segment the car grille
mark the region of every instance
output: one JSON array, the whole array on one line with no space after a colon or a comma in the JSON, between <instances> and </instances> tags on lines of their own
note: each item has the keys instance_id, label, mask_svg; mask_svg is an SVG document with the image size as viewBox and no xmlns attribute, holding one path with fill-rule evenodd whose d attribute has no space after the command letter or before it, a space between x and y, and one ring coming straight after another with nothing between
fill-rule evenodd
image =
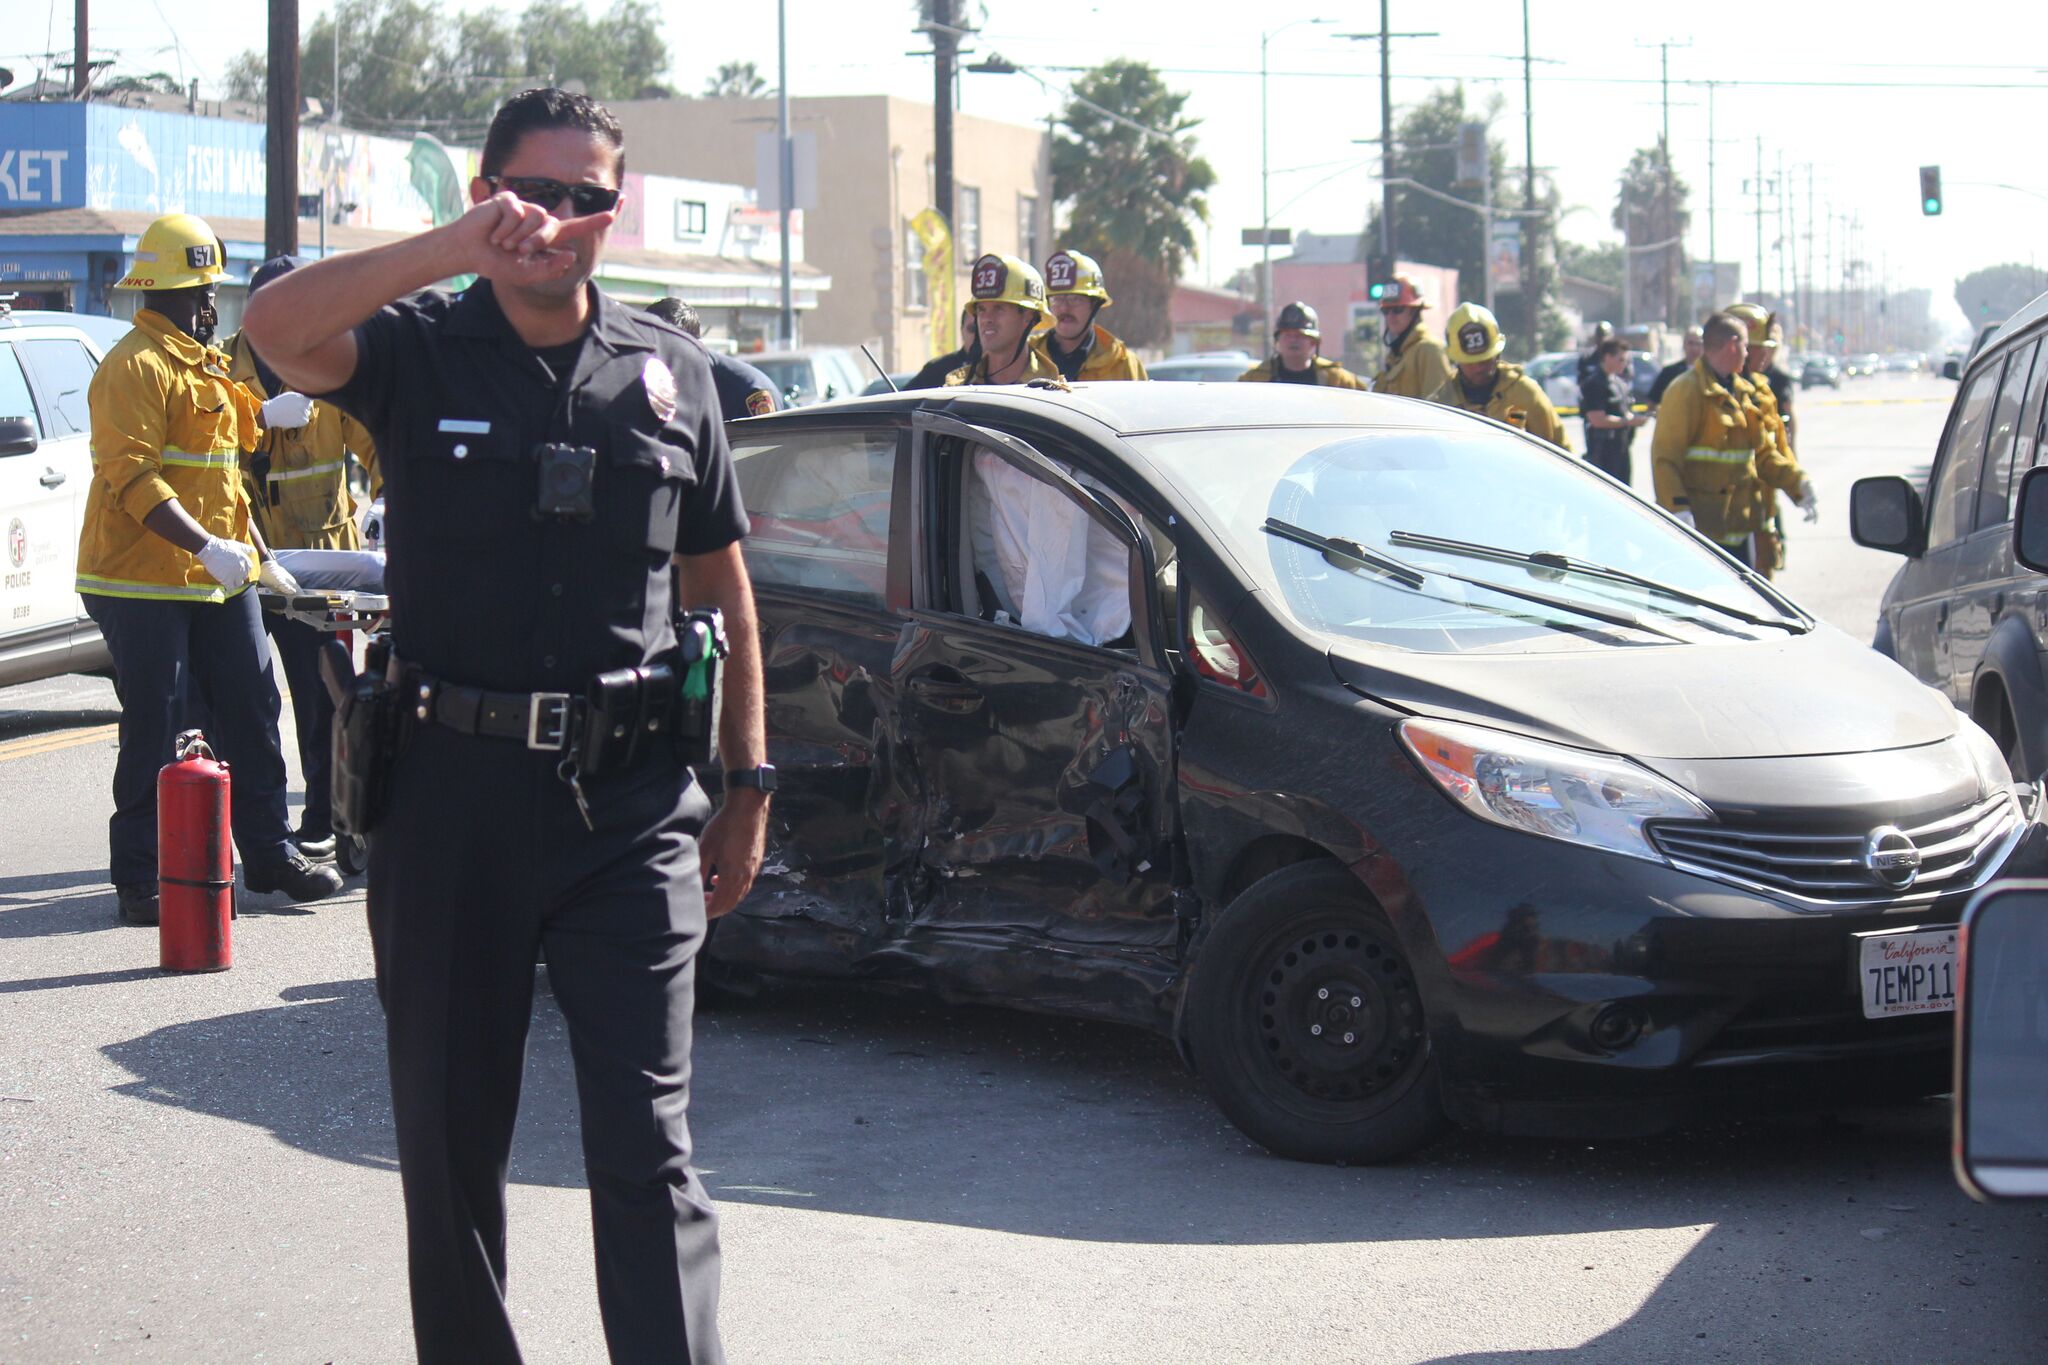
<instances>
[{"instance_id":1,"label":"car grille","mask_svg":"<svg viewBox=\"0 0 2048 1365\"><path fill-rule=\"evenodd\" d=\"M1701 823L1668 823L1653 827L1650 834L1658 849L1678 867L1720 880L1822 907L1921 903L1981 885L2001 866L2022 828L2023 816L2013 797L2003 793L1941 819L1903 831L1922 856L1918 874L1908 887L1896 891L1865 866L1866 833L1818 833Z\"/></svg>"}]
</instances>

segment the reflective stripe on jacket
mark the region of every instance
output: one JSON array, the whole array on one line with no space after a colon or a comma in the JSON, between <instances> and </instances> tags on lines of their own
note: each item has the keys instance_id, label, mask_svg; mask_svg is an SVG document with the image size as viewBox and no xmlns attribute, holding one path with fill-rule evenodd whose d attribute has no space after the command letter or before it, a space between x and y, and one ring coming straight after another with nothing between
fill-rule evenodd
<instances>
[{"instance_id":1,"label":"reflective stripe on jacket","mask_svg":"<svg viewBox=\"0 0 2048 1365\"><path fill-rule=\"evenodd\" d=\"M1317 356L1313 360L1315 382L1319 385L1361 390L1367 389L1368 385L1357 376L1334 361ZM1276 355L1238 376L1240 382L1277 382L1275 375L1281 363Z\"/></svg>"},{"instance_id":2,"label":"reflective stripe on jacket","mask_svg":"<svg viewBox=\"0 0 2048 1365\"><path fill-rule=\"evenodd\" d=\"M1543 390L1516 365L1501 362L1489 400L1483 405L1475 405L1466 397L1460 377L1455 374L1428 397L1436 403L1487 416L1519 428L1568 452L1573 450L1561 420Z\"/></svg>"},{"instance_id":3,"label":"reflective stripe on jacket","mask_svg":"<svg viewBox=\"0 0 2048 1365\"><path fill-rule=\"evenodd\" d=\"M192 339L155 311L144 308L95 373L88 390L93 468L80 533L76 587L78 592L133 598L219 602L230 596L192 555L143 527L143 518L173 498L211 535L250 545L249 505L241 477L241 456L256 447L260 429L259 399L231 378L229 357Z\"/></svg>"},{"instance_id":4,"label":"reflective stripe on jacket","mask_svg":"<svg viewBox=\"0 0 2048 1365\"><path fill-rule=\"evenodd\" d=\"M358 507L347 480L346 455L352 452L367 470L373 491L381 485L374 445L366 429L331 403L317 402L305 427L265 429L255 455L243 465L243 480L258 528L271 549L359 550L361 544L356 519ZM238 332L224 348L231 359L231 377L262 399L270 396L258 375L250 347Z\"/></svg>"},{"instance_id":5,"label":"reflective stripe on jacket","mask_svg":"<svg viewBox=\"0 0 2048 1365\"><path fill-rule=\"evenodd\" d=\"M1077 382L1131 380L1144 380L1148 378L1144 365L1120 340L1100 325L1095 325L1093 344L1078 373ZM1057 369L1048 350L1054 333L1050 327L1035 335L1031 346Z\"/></svg>"},{"instance_id":6,"label":"reflective stripe on jacket","mask_svg":"<svg viewBox=\"0 0 2048 1365\"><path fill-rule=\"evenodd\" d=\"M1740 541L1765 524L1757 453L1769 438L1751 386L1737 375L1725 384L1702 359L1670 385L1659 408L1652 441L1652 464L1656 499L1661 507L1673 512L1690 510L1700 533L1725 545Z\"/></svg>"},{"instance_id":7,"label":"reflective stripe on jacket","mask_svg":"<svg viewBox=\"0 0 2048 1365\"><path fill-rule=\"evenodd\" d=\"M1390 351L1371 387L1375 392L1419 399L1431 399L1455 374L1444 346L1431 337L1419 319L1401 340L1400 345Z\"/></svg>"}]
</instances>

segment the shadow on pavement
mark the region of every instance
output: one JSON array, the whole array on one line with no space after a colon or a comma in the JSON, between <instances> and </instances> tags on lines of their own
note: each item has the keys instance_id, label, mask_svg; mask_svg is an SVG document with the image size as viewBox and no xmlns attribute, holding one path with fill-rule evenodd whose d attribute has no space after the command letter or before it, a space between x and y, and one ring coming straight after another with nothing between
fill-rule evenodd
<instances>
[{"instance_id":1,"label":"shadow on pavement","mask_svg":"<svg viewBox=\"0 0 2048 1365\"><path fill-rule=\"evenodd\" d=\"M0 995L46 990L122 983L155 978L165 975L159 967L139 967L52 977L0 981Z\"/></svg>"},{"instance_id":2,"label":"shadow on pavement","mask_svg":"<svg viewBox=\"0 0 2048 1365\"><path fill-rule=\"evenodd\" d=\"M103 868L0 877L0 939L40 937L121 929L116 912L114 891Z\"/></svg>"},{"instance_id":3,"label":"shadow on pavement","mask_svg":"<svg viewBox=\"0 0 2048 1365\"><path fill-rule=\"evenodd\" d=\"M705 1181L720 1199L1071 1239L1176 1244L1284 1244L1520 1236L1714 1225L1740 1201L1782 1197L1787 1207L1834 1183L1884 1189L1933 1184L1960 1205L1946 1171L1946 1105L1936 1102L1836 1119L1746 1121L1631 1142L1554 1142L1455 1134L1406 1164L1374 1168L1316 1167L1269 1157L1228 1126L1161 1039L1109 1026L907 1000L840 986L774 985L745 1006L699 1015L692 1120ZM274 1007L175 1025L105 1049L136 1078L120 1092L261 1127L301 1151L385 1169L394 1165L380 1013L368 979L296 988ZM566 1029L541 976L511 1179L572 1189L585 1185Z\"/></svg>"}]
</instances>

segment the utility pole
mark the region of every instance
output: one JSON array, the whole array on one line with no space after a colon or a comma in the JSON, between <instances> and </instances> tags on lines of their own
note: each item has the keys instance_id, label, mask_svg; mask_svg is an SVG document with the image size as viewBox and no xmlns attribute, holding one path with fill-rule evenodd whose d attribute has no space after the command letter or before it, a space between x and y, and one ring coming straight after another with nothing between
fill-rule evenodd
<instances>
[{"instance_id":1,"label":"utility pole","mask_svg":"<svg viewBox=\"0 0 2048 1365\"><path fill-rule=\"evenodd\" d=\"M1806 220L1805 265L1806 287L1806 303L1801 315L1810 335L1813 329L1813 314L1816 310L1814 263L1815 218L1814 213L1815 176L1813 164L1807 163L1808 193L1808 212Z\"/></svg>"},{"instance_id":2,"label":"utility pole","mask_svg":"<svg viewBox=\"0 0 2048 1365\"><path fill-rule=\"evenodd\" d=\"M298 0L269 0L267 92L265 258L295 254L298 249L298 118L300 97L299 26Z\"/></svg>"},{"instance_id":3,"label":"utility pole","mask_svg":"<svg viewBox=\"0 0 2048 1365\"><path fill-rule=\"evenodd\" d=\"M1524 342L1526 353L1532 356L1540 350L1541 312L1547 280L1540 270L1541 233L1534 212L1536 208L1533 125L1533 59L1530 35L1529 0L1523 0L1522 10L1525 111L1525 137L1524 224L1523 296L1526 331Z\"/></svg>"},{"instance_id":4,"label":"utility pole","mask_svg":"<svg viewBox=\"0 0 2048 1365\"><path fill-rule=\"evenodd\" d=\"M89 62L89 41L88 0L75 0L74 25L75 58L72 79L72 94L74 99L83 100L87 95L91 73Z\"/></svg>"},{"instance_id":5,"label":"utility pole","mask_svg":"<svg viewBox=\"0 0 2048 1365\"><path fill-rule=\"evenodd\" d=\"M1780 188L1777 199L1778 219L1778 244L1777 253L1779 268L1779 293L1781 301L1788 297L1787 268L1789 249L1788 240L1787 217L1791 210L1789 186L1785 178L1783 153L1780 149L1777 160L1777 182Z\"/></svg>"},{"instance_id":6,"label":"utility pole","mask_svg":"<svg viewBox=\"0 0 2048 1365\"><path fill-rule=\"evenodd\" d=\"M781 345L792 350L796 345L796 328L793 301L793 272L791 258L791 221L794 184L787 60L786 0L777 0L778 44L778 152L780 271L780 311ZM950 135L950 117L948 113L947 126Z\"/></svg>"},{"instance_id":7,"label":"utility pole","mask_svg":"<svg viewBox=\"0 0 2048 1365\"><path fill-rule=\"evenodd\" d=\"M1382 128L1382 204L1380 250L1392 264L1398 250L1398 235L1395 228L1396 180L1399 176L1396 147L1397 143L1392 121L1391 76L1391 40L1395 38L1422 38L1438 36L1435 32L1392 32L1390 26L1390 0L1380 0L1380 30L1376 33L1346 33L1337 36L1360 41L1377 40L1380 48L1380 81Z\"/></svg>"},{"instance_id":8,"label":"utility pole","mask_svg":"<svg viewBox=\"0 0 2048 1365\"><path fill-rule=\"evenodd\" d=\"M934 187L935 207L944 218L950 232L955 224L954 153L954 93L959 42L955 22L955 0L928 0L931 21L928 27L934 47Z\"/></svg>"},{"instance_id":9,"label":"utility pole","mask_svg":"<svg viewBox=\"0 0 2048 1365\"><path fill-rule=\"evenodd\" d=\"M1710 264L1714 265L1716 276L1716 288L1718 288L1718 258L1716 204L1716 149L1715 126L1715 93L1717 82L1710 81L1706 83L1708 108L1708 165L1707 180L1709 251Z\"/></svg>"},{"instance_id":10,"label":"utility pole","mask_svg":"<svg viewBox=\"0 0 2048 1365\"><path fill-rule=\"evenodd\" d=\"M1756 282L1754 287L1757 296L1761 298L1764 290L1763 209L1763 200L1765 189L1763 174L1764 163L1762 138L1759 134L1756 138L1755 220Z\"/></svg>"},{"instance_id":11,"label":"utility pole","mask_svg":"<svg viewBox=\"0 0 2048 1365\"><path fill-rule=\"evenodd\" d=\"M1638 42L1637 47L1657 47L1660 53L1661 120L1659 147L1662 158L1659 213L1655 220L1659 240L1676 237L1675 193L1670 134L1669 52L1673 46L1688 47L1690 43L1666 39L1652 43ZM1672 301L1677 297L1683 252L1682 243L1675 240L1658 253L1664 258L1664 298L1657 301L1660 311L1669 312Z\"/></svg>"}]
</instances>

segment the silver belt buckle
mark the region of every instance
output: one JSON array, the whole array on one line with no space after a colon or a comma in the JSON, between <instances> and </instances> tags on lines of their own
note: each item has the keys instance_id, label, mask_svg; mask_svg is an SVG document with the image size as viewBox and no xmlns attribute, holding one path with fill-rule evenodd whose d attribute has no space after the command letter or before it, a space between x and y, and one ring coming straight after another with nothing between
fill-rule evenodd
<instances>
[{"instance_id":1,"label":"silver belt buckle","mask_svg":"<svg viewBox=\"0 0 2048 1365\"><path fill-rule=\"evenodd\" d=\"M531 750L552 752L561 750L565 744L567 736L570 694L558 692L541 692L532 694L528 716L526 746Z\"/></svg>"}]
</instances>

